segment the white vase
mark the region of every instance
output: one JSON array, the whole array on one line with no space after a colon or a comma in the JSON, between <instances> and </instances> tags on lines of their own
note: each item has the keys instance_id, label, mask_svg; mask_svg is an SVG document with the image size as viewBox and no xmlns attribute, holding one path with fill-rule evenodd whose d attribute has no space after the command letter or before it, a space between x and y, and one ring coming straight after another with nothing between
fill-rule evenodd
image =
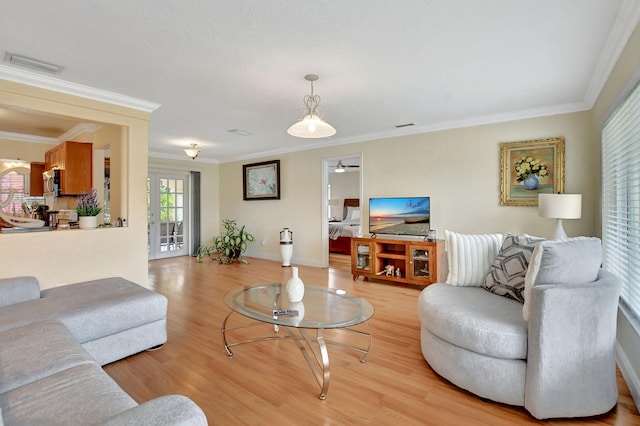
<instances>
[{"instance_id":1,"label":"white vase","mask_svg":"<svg viewBox=\"0 0 640 426\"><path fill-rule=\"evenodd\" d=\"M78 219L80 229L93 229L97 228L97 216L80 216Z\"/></svg>"},{"instance_id":2,"label":"white vase","mask_svg":"<svg viewBox=\"0 0 640 426\"><path fill-rule=\"evenodd\" d=\"M292 277L288 281L286 285L286 290L289 301L294 303L302 301L304 294L304 285L303 281L299 278L298 273L298 267L292 267Z\"/></svg>"}]
</instances>

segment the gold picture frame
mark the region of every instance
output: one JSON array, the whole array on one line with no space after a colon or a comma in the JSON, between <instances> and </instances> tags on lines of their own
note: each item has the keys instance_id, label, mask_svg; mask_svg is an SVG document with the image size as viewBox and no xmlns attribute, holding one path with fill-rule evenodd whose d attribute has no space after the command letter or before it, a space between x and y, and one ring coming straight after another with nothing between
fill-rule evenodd
<instances>
[{"instance_id":1,"label":"gold picture frame","mask_svg":"<svg viewBox=\"0 0 640 426\"><path fill-rule=\"evenodd\" d=\"M565 140L563 136L555 138L526 141L501 143L501 187L500 204L504 206L538 206L538 193L564 193L564 182L565 178L564 171L565 166L564 162Z\"/></svg>"}]
</instances>

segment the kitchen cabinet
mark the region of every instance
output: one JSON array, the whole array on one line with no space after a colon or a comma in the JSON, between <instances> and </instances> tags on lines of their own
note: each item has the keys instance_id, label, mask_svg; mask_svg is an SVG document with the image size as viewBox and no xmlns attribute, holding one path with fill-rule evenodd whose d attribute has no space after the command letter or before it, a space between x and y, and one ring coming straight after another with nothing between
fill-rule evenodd
<instances>
[{"instance_id":1,"label":"kitchen cabinet","mask_svg":"<svg viewBox=\"0 0 640 426\"><path fill-rule=\"evenodd\" d=\"M45 170L45 163L37 162L31 162L30 166L31 173L30 171L29 196L42 196L44 193L44 187L43 174Z\"/></svg>"},{"instance_id":2,"label":"kitchen cabinet","mask_svg":"<svg viewBox=\"0 0 640 426\"><path fill-rule=\"evenodd\" d=\"M60 195L77 195L89 191L92 187L92 172L93 152L92 143L66 141L53 148L45 153L45 169L48 171L54 169L60 169Z\"/></svg>"}]
</instances>

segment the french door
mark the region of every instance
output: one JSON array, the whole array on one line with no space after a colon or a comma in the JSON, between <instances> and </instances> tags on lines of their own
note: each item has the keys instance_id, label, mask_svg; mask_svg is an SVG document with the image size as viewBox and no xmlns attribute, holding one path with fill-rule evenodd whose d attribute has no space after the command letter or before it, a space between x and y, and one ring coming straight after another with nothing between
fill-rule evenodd
<instances>
[{"instance_id":1,"label":"french door","mask_svg":"<svg viewBox=\"0 0 640 426\"><path fill-rule=\"evenodd\" d=\"M148 259L156 259L177 256L187 255L189 251L188 233L189 227L189 187L189 175L157 173L149 173L147 184L148 230Z\"/></svg>"}]
</instances>

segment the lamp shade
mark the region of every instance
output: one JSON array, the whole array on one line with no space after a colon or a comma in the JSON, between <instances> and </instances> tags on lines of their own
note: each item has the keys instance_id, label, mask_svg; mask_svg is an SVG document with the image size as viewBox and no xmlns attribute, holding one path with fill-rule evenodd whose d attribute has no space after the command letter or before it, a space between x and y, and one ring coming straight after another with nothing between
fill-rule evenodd
<instances>
[{"instance_id":1,"label":"lamp shade","mask_svg":"<svg viewBox=\"0 0 640 426\"><path fill-rule=\"evenodd\" d=\"M581 219L582 194L539 194L538 198L539 216L548 218L563 219Z\"/></svg>"},{"instance_id":2,"label":"lamp shade","mask_svg":"<svg viewBox=\"0 0 640 426\"><path fill-rule=\"evenodd\" d=\"M332 136L336 134L336 130L333 126L322 120L318 115L310 114L305 116L302 120L295 123L287 129L287 133L293 136L303 138L322 138Z\"/></svg>"}]
</instances>

